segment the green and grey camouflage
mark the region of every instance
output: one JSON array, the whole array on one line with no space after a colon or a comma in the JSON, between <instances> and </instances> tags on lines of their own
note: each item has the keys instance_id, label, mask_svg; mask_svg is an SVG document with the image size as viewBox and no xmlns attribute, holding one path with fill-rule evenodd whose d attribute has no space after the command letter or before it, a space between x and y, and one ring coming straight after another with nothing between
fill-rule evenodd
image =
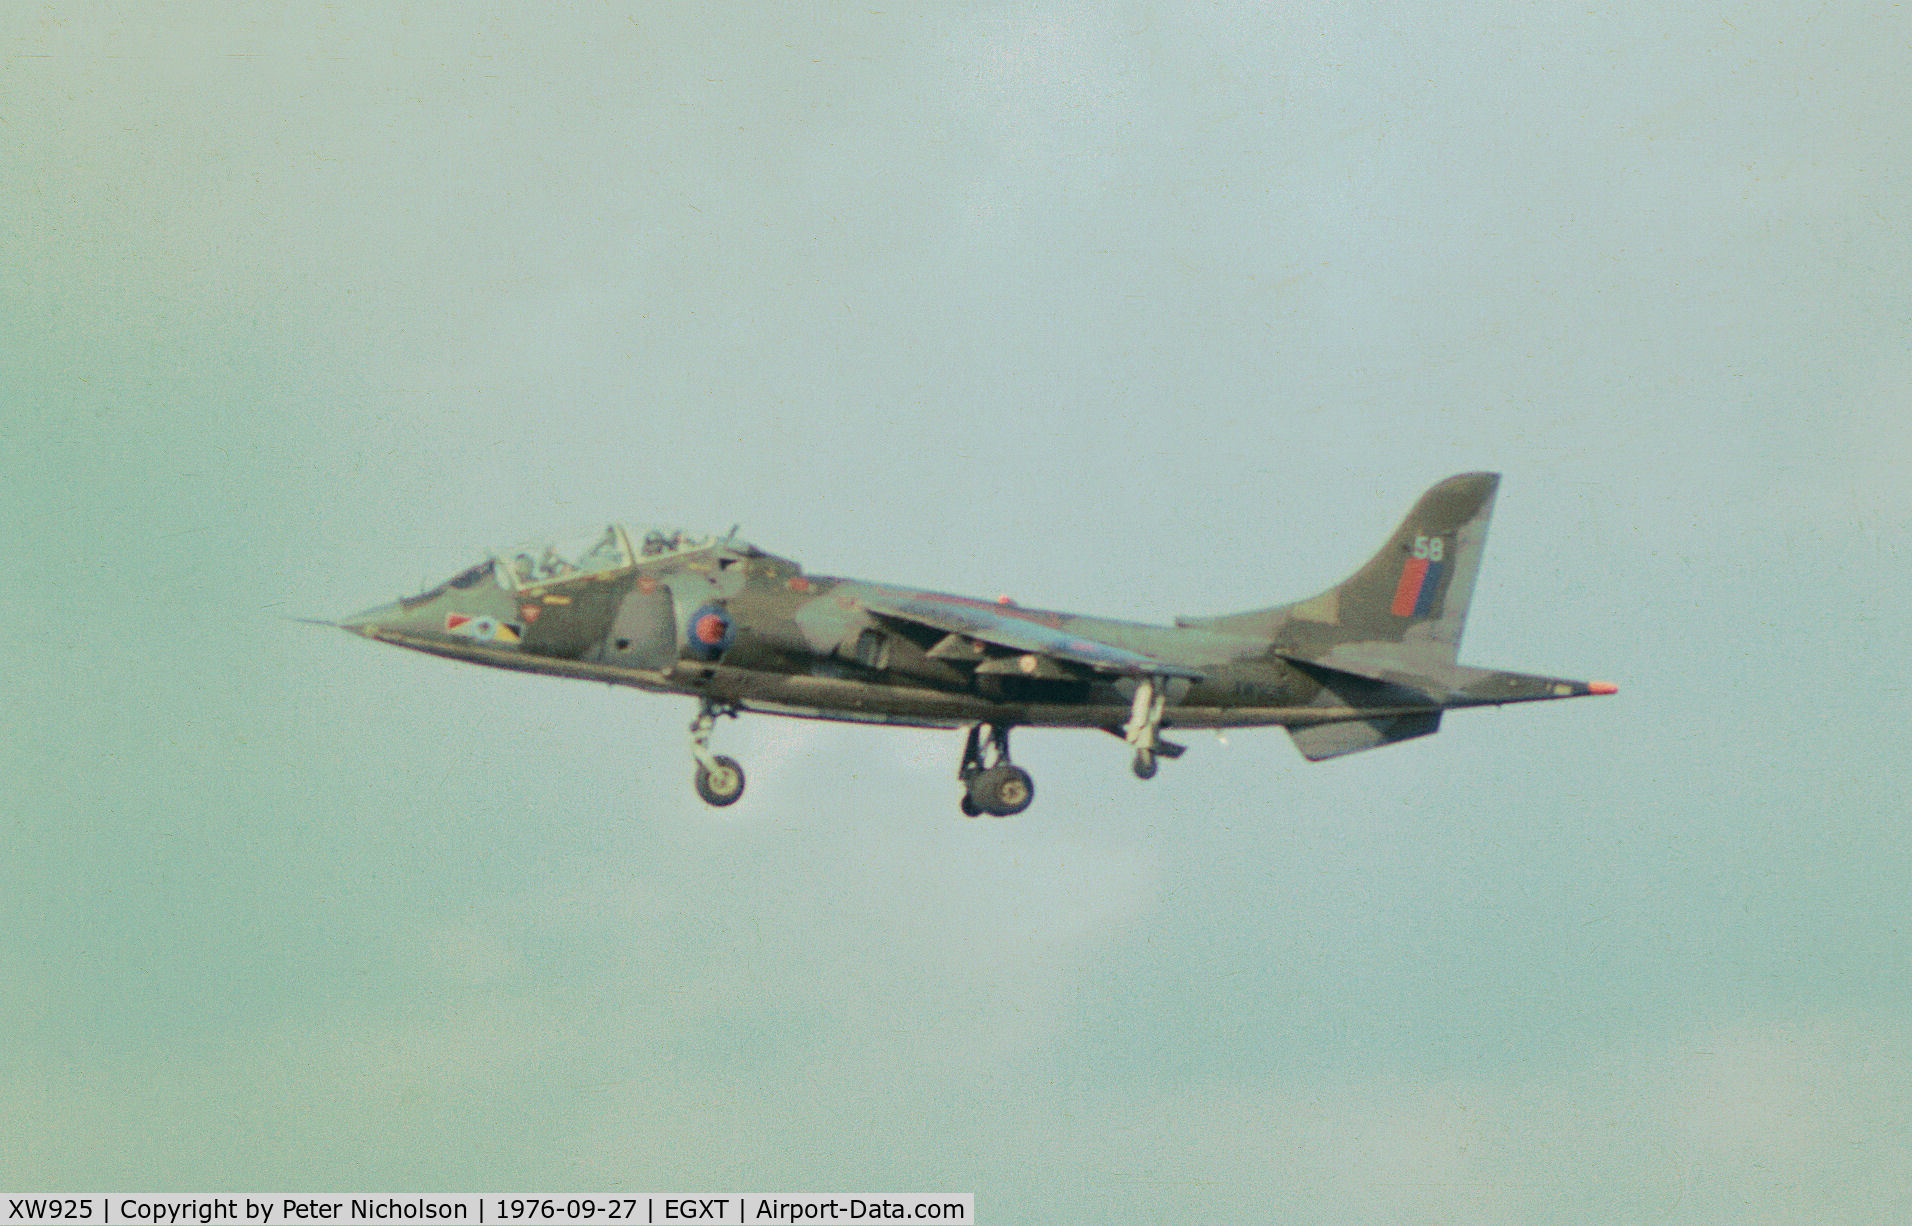
<instances>
[{"instance_id":1,"label":"green and grey camouflage","mask_svg":"<svg viewBox=\"0 0 1912 1226\"><path fill-rule=\"evenodd\" d=\"M855 580L806 575L797 564L735 539L610 527L570 548L545 543L503 552L420 594L366 611L339 624L356 634L428 653L498 667L618 684L696 698L700 710L690 729L697 790L709 804L731 804L743 793L744 773L734 760L710 751L715 719L748 711L809 718L968 730L958 774L965 814L1013 815L1033 800L1033 780L1009 759L1009 733L1018 726L1098 728L1123 738L1141 779L1184 749L1160 735L1166 729L1283 726L1309 760L1320 760L1434 733L1447 709L1613 693L1615 685L1466 667L1455 662L1499 484L1496 473L1451 476L1426 492L1381 549L1345 583L1296 604L1161 626L1069 614Z\"/></svg>"}]
</instances>

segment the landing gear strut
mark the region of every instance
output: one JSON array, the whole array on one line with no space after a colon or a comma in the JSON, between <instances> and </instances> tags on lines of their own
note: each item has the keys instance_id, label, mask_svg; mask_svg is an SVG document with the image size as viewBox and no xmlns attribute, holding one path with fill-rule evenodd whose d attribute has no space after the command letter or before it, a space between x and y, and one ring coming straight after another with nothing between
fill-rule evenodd
<instances>
[{"instance_id":1,"label":"landing gear strut","mask_svg":"<svg viewBox=\"0 0 1912 1226\"><path fill-rule=\"evenodd\" d=\"M737 717L737 708L704 699L700 706L699 714L690 726L691 753L697 764L695 786L699 795L707 804L720 807L732 804L741 797L745 786L745 774L735 759L713 753L710 748L711 733L719 716Z\"/></svg>"},{"instance_id":2,"label":"landing gear strut","mask_svg":"<svg viewBox=\"0 0 1912 1226\"><path fill-rule=\"evenodd\" d=\"M966 816L974 817L984 813L1003 818L1025 811L1033 800L1034 785L1029 773L1010 763L1009 727L990 724L987 740L983 738L983 724L969 726L958 776L965 789L958 806Z\"/></svg>"},{"instance_id":3,"label":"landing gear strut","mask_svg":"<svg viewBox=\"0 0 1912 1226\"><path fill-rule=\"evenodd\" d=\"M1164 740L1158 735L1167 698L1159 679L1149 677L1141 680L1134 695L1130 718L1120 732L1135 752L1131 770L1141 780L1153 779L1159 768L1159 758L1177 758L1184 752L1184 746Z\"/></svg>"}]
</instances>

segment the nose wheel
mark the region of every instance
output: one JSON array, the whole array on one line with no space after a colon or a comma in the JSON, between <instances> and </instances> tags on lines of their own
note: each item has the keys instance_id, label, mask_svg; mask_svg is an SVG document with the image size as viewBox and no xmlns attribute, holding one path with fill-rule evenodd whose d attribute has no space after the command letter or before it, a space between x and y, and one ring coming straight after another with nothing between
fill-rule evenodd
<instances>
[{"instance_id":1,"label":"nose wheel","mask_svg":"<svg viewBox=\"0 0 1912 1226\"><path fill-rule=\"evenodd\" d=\"M746 781L743 769L734 758L713 753L710 747L711 733L719 716L737 717L737 708L705 700L690 727L691 752L697 766L694 784L699 797L709 805L721 807L735 803L743 793Z\"/></svg>"},{"instance_id":2,"label":"nose wheel","mask_svg":"<svg viewBox=\"0 0 1912 1226\"><path fill-rule=\"evenodd\" d=\"M966 817L985 815L1006 817L1025 811L1033 801L1035 788L1031 776L1010 761L1008 740L1009 728L991 724L985 740L982 725L972 725L968 730L963 757L958 776L965 789L958 806Z\"/></svg>"},{"instance_id":3,"label":"nose wheel","mask_svg":"<svg viewBox=\"0 0 1912 1226\"><path fill-rule=\"evenodd\" d=\"M710 766L698 762L695 780L695 787L699 795L707 804L720 807L732 804L741 797L746 782L742 767L732 758L722 755L714 755Z\"/></svg>"}]
</instances>

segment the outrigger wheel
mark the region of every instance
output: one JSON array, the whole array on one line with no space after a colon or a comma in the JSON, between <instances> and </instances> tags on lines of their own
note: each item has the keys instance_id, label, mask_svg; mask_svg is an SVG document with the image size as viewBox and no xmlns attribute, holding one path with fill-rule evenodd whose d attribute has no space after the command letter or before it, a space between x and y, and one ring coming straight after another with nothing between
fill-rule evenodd
<instances>
[{"instance_id":1,"label":"outrigger wheel","mask_svg":"<svg viewBox=\"0 0 1912 1226\"><path fill-rule=\"evenodd\" d=\"M698 762L695 780L695 787L700 797L708 804L720 807L729 805L740 799L745 787L745 775L737 760L725 755L714 755L711 765Z\"/></svg>"}]
</instances>

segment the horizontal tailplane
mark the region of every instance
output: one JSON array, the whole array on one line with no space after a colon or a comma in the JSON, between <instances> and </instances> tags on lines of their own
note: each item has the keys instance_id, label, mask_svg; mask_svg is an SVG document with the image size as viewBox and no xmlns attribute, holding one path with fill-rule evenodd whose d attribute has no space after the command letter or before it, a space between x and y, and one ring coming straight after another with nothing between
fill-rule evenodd
<instances>
[{"instance_id":1,"label":"horizontal tailplane","mask_svg":"<svg viewBox=\"0 0 1912 1226\"><path fill-rule=\"evenodd\" d=\"M1371 719L1342 721L1290 728L1289 732L1299 751L1310 761L1319 761L1432 734L1439 730L1442 712L1432 711Z\"/></svg>"}]
</instances>

